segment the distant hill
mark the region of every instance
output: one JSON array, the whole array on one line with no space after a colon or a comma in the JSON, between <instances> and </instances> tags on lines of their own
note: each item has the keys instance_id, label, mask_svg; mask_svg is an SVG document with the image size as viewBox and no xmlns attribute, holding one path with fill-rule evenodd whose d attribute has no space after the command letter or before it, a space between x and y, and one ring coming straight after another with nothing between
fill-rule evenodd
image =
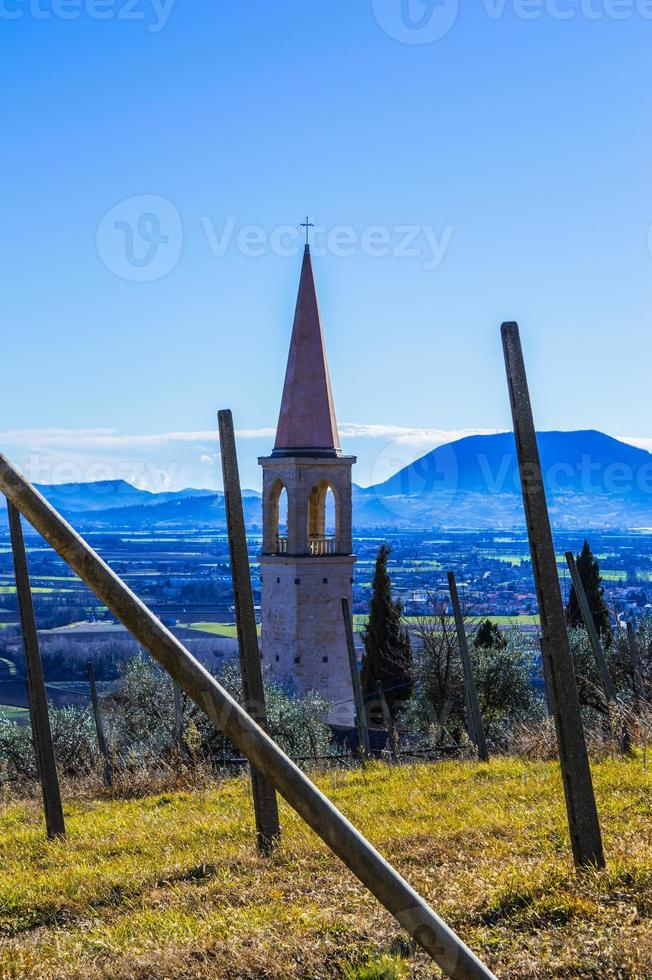
<instances>
[{"instance_id":1,"label":"distant hill","mask_svg":"<svg viewBox=\"0 0 652 980\"><path fill-rule=\"evenodd\" d=\"M136 488L124 480L100 481L88 483L73 483L57 485L37 485L37 489L58 509L71 513L79 513L137 506L149 506L191 498L216 496L214 490L199 490L191 488L179 491L156 493Z\"/></svg>"},{"instance_id":2,"label":"distant hill","mask_svg":"<svg viewBox=\"0 0 652 980\"><path fill-rule=\"evenodd\" d=\"M122 480L54 485L36 485L40 493L75 527L82 531L124 528L142 529L172 526L225 529L226 523L223 494L210 490L189 488L179 491L155 493L139 489ZM254 490L243 489L243 499L246 521L251 526L260 524L260 493ZM6 525L6 510L0 506L0 522Z\"/></svg>"},{"instance_id":3,"label":"distant hill","mask_svg":"<svg viewBox=\"0 0 652 980\"><path fill-rule=\"evenodd\" d=\"M424 526L441 525L462 527L509 526L523 523L523 510L514 437L511 432L492 435L468 437L437 448L401 470L384 483L359 491L369 518L376 510L379 524L385 524L387 511L392 515L392 523L402 526ZM545 485L553 521L558 526L600 526L629 527L643 524L652 525L652 454L593 430L538 433L538 440Z\"/></svg>"},{"instance_id":4,"label":"distant hill","mask_svg":"<svg viewBox=\"0 0 652 980\"><path fill-rule=\"evenodd\" d=\"M64 513L79 530L93 529L101 530L108 529L131 528L135 529L185 527L221 531L226 529L224 494L202 493L198 496L177 497L173 494L171 499L90 512ZM262 521L260 495L245 489L243 493L243 505L246 523L251 527L260 525Z\"/></svg>"},{"instance_id":5,"label":"distant hill","mask_svg":"<svg viewBox=\"0 0 652 980\"><path fill-rule=\"evenodd\" d=\"M523 526L524 518L513 433L495 435L471 436L434 449L381 484L367 488L354 486L353 503L355 528L420 527L494 528ZM558 527L623 527L652 526L652 454L593 430L564 432L544 432L537 434L552 521ZM225 529L224 497L220 492L191 489L161 493L140 490L121 480L38 487L48 500L80 530L130 528L196 527L221 531ZM242 491L247 525L259 528L262 520L259 492L253 490ZM6 517L0 507L0 521Z\"/></svg>"}]
</instances>

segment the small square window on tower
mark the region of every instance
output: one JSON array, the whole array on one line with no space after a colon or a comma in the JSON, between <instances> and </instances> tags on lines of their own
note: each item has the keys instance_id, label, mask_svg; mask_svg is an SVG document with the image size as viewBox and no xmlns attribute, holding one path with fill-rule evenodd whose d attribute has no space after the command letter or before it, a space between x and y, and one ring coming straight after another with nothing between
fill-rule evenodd
<instances>
[{"instance_id":1,"label":"small square window on tower","mask_svg":"<svg viewBox=\"0 0 652 980\"><path fill-rule=\"evenodd\" d=\"M294 662L295 664L299 664L301 661L301 660L300 656L298 656L294 658Z\"/></svg>"},{"instance_id":2,"label":"small square window on tower","mask_svg":"<svg viewBox=\"0 0 652 980\"><path fill-rule=\"evenodd\" d=\"M328 657L327 655L322 657L322 661L323 663L327 663L328 661Z\"/></svg>"},{"instance_id":3,"label":"small square window on tower","mask_svg":"<svg viewBox=\"0 0 652 980\"><path fill-rule=\"evenodd\" d=\"M329 578L325 577L323 579L323 584L328 584L328 579Z\"/></svg>"},{"instance_id":4,"label":"small square window on tower","mask_svg":"<svg viewBox=\"0 0 652 980\"><path fill-rule=\"evenodd\" d=\"M301 584L300 583L300 578L295 578L294 580L294 584L297 585Z\"/></svg>"}]
</instances>

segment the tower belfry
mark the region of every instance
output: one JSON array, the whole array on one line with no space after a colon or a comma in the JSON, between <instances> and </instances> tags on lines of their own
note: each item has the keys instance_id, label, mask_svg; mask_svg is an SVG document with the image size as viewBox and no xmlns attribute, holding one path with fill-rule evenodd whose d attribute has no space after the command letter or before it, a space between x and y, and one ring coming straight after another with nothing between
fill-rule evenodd
<instances>
[{"instance_id":1,"label":"tower belfry","mask_svg":"<svg viewBox=\"0 0 652 980\"><path fill-rule=\"evenodd\" d=\"M262 657L274 678L301 694L314 689L332 704L330 720L350 723L353 716L352 689L341 606L343 596L351 602L355 557L352 553L352 467L356 457L342 455L309 247L306 243L276 437L272 455L258 459L263 469L263 543L261 559L262 595Z\"/></svg>"}]
</instances>

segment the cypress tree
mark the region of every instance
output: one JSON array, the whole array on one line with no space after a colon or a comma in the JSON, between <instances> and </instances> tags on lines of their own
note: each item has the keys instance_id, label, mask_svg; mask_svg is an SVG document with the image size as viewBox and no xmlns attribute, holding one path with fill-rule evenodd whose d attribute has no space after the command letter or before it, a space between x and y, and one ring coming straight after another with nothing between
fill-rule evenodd
<instances>
[{"instance_id":1,"label":"cypress tree","mask_svg":"<svg viewBox=\"0 0 652 980\"><path fill-rule=\"evenodd\" d=\"M507 642L500 629L495 622L485 618L479 626L475 635L474 642L475 649L489 649L498 650L506 648Z\"/></svg>"},{"instance_id":2,"label":"cypress tree","mask_svg":"<svg viewBox=\"0 0 652 980\"><path fill-rule=\"evenodd\" d=\"M576 565L586 594L589 607L596 629L603 640L609 643L612 638L612 632L609 613L604 597L604 589L597 559L594 556L587 540L585 540L581 554L576 557ZM571 587L567 609L567 621L570 628L584 628L584 623L574 586Z\"/></svg>"},{"instance_id":3,"label":"cypress tree","mask_svg":"<svg viewBox=\"0 0 652 980\"><path fill-rule=\"evenodd\" d=\"M391 590L391 580L386 566L391 549L384 543L380 548L377 556L373 581L369 620L363 634L364 653L362 665L361 680L364 694L376 698L378 680L383 684L390 709L395 716L400 703L409 700L412 689L412 658L409 634L402 626L402 607L400 601L393 601Z\"/></svg>"}]
</instances>

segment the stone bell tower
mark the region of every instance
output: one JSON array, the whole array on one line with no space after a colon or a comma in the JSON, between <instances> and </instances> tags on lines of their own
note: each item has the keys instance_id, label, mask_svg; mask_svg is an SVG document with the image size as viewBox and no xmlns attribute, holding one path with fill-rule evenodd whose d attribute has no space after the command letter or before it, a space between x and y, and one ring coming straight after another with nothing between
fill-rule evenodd
<instances>
[{"instance_id":1,"label":"stone bell tower","mask_svg":"<svg viewBox=\"0 0 652 980\"><path fill-rule=\"evenodd\" d=\"M263 543L261 559L262 595L262 658L273 678L300 694L315 690L332 704L328 720L344 724L353 723L352 687L341 605L343 596L351 602L355 557L352 553L352 467L356 459L341 452L309 248L306 244L275 444L271 456L258 459L263 469ZM288 513L283 528L282 498Z\"/></svg>"}]
</instances>

